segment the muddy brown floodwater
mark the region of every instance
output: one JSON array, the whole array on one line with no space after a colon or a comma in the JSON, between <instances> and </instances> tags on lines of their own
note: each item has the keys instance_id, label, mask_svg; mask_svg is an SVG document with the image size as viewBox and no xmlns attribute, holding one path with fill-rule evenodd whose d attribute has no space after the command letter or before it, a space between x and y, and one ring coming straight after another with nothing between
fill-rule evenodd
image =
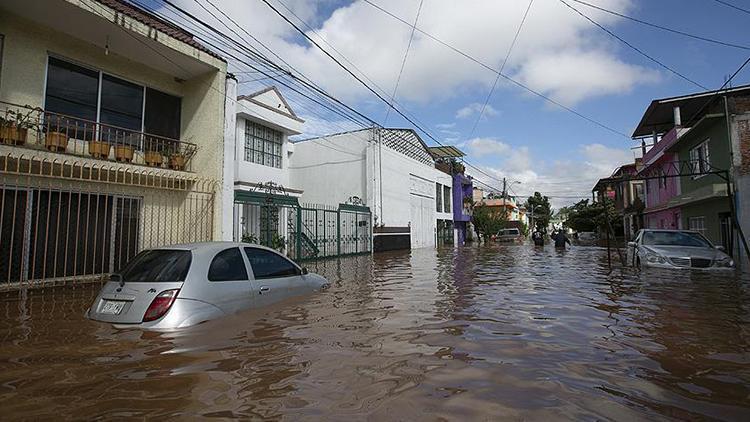
<instances>
[{"instance_id":1,"label":"muddy brown floodwater","mask_svg":"<svg viewBox=\"0 0 750 422\"><path fill-rule=\"evenodd\" d=\"M512 246L417 251L327 261L308 265L332 281L331 290L264 310L242 313L169 335L113 328L81 317L97 293L95 285L35 290L2 295L0 305L0 403L2 419L191 418L208 417L307 420L422 420L573 419L577 420L692 419L750 420L750 280L732 274L607 272L604 249L577 247L565 252Z\"/></svg>"}]
</instances>

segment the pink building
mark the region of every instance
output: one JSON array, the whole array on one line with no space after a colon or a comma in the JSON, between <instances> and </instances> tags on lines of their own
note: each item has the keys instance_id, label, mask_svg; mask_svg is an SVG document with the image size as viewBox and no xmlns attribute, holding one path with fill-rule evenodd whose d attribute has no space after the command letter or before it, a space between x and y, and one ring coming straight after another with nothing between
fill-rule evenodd
<instances>
[{"instance_id":1,"label":"pink building","mask_svg":"<svg viewBox=\"0 0 750 422\"><path fill-rule=\"evenodd\" d=\"M682 128L674 127L657 141L643 156L643 168L640 172L651 175L655 174L664 175L664 177L652 178L645 181L645 197L644 224L646 228L681 229L681 214L679 206L672 206L669 201L680 194L680 188L679 177L666 177L675 173L674 169L675 163L680 160L675 153L664 152L678 140Z\"/></svg>"}]
</instances>

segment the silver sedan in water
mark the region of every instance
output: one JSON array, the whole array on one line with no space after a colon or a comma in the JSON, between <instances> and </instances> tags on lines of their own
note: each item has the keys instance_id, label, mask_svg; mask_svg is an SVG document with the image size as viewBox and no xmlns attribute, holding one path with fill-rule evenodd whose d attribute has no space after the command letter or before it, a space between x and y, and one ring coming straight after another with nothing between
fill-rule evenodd
<instances>
[{"instance_id":1,"label":"silver sedan in water","mask_svg":"<svg viewBox=\"0 0 750 422\"><path fill-rule=\"evenodd\" d=\"M734 268L734 260L724 252L722 247L716 247L700 233L695 231L683 230L643 229L638 232L635 241L628 243L628 257L633 265L637 267L682 268L717 269L729 269Z\"/></svg>"},{"instance_id":2,"label":"silver sedan in water","mask_svg":"<svg viewBox=\"0 0 750 422\"><path fill-rule=\"evenodd\" d=\"M308 294L329 287L328 282L321 276L310 273L276 251L262 246L243 243L211 242L177 245L145 250L135 256L118 274L113 274L111 280L104 285L91 308L87 312L87 317L93 320L110 323L118 327L133 327L159 330L186 327L243 310L265 306L293 296Z\"/></svg>"}]
</instances>

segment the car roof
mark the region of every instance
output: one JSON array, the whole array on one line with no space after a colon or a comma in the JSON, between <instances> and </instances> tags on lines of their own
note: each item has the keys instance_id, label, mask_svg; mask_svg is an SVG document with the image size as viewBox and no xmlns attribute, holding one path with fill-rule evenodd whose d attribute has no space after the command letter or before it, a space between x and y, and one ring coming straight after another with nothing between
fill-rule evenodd
<instances>
[{"instance_id":1,"label":"car roof","mask_svg":"<svg viewBox=\"0 0 750 422\"><path fill-rule=\"evenodd\" d=\"M199 242L168 245L150 248L147 249L166 250L186 250L206 252L216 250L220 250L232 247L254 247L271 251L278 252L271 248L261 245L242 242L220 241L215 241L211 242Z\"/></svg>"},{"instance_id":2,"label":"car roof","mask_svg":"<svg viewBox=\"0 0 750 422\"><path fill-rule=\"evenodd\" d=\"M641 231L646 232L677 232L696 233L700 234L699 232L695 230L677 229L641 229Z\"/></svg>"}]
</instances>

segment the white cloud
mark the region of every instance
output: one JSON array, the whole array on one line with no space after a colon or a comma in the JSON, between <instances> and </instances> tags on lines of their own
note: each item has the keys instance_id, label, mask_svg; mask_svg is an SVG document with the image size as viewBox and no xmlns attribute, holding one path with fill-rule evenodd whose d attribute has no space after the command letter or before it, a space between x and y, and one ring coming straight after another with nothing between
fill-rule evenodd
<instances>
[{"instance_id":1,"label":"white cloud","mask_svg":"<svg viewBox=\"0 0 750 422\"><path fill-rule=\"evenodd\" d=\"M657 76L655 71L627 63L618 57L616 44L597 28L557 1L534 2L513 52L505 68L506 73L542 92L570 105L592 97L626 92L639 84L652 82ZM298 15L314 27L316 33L307 33L335 56L340 55L320 40L320 36L365 73L389 97L393 90L411 29L360 0L343 5L334 0L320 1L289 0L285 3ZM469 5L451 0L434 0L421 10L418 27L494 68L504 59L527 4L521 1L476 0ZM285 22L261 2L238 0L217 0L216 4L273 51L331 93L345 100L370 100L373 96L316 48L303 39ZM416 31L397 93L398 101L434 101L449 98L472 89L478 92L486 92L495 79L495 74ZM407 21L413 21L418 3L398 0L378 0L377 4ZM633 0L600 0L596 5L626 14L631 8ZM179 0L180 4L223 31L229 31L189 0ZM604 13L588 11L592 18L609 27L615 26L621 19ZM501 79L496 95L512 86ZM322 14L332 3L336 7L331 14ZM252 46L271 56L253 41L247 40Z\"/></svg>"},{"instance_id":2,"label":"white cloud","mask_svg":"<svg viewBox=\"0 0 750 422\"><path fill-rule=\"evenodd\" d=\"M492 155L500 155L510 152L510 146L494 138L473 138L473 139L466 141L462 146L466 148L471 156L478 157Z\"/></svg>"},{"instance_id":3,"label":"white cloud","mask_svg":"<svg viewBox=\"0 0 750 422\"><path fill-rule=\"evenodd\" d=\"M451 129L455 127L456 125L455 121L454 123L444 123L436 124L436 128L441 129Z\"/></svg>"},{"instance_id":4,"label":"white cloud","mask_svg":"<svg viewBox=\"0 0 750 422\"><path fill-rule=\"evenodd\" d=\"M495 165L479 167L491 178L470 168L467 172L477 179L498 189L502 188L501 178L507 177L510 194L516 194L523 199L538 191L545 195L550 196L553 207L558 208L591 197L591 189L599 178L608 177L620 165L632 163L634 159L633 153L624 148L611 148L599 143L581 145L578 149L581 158L574 160L558 160L550 162L534 157L527 147L515 148L506 144L507 148ZM479 158L472 149L468 149L470 158Z\"/></svg>"},{"instance_id":5,"label":"white cloud","mask_svg":"<svg viewBox=\"0 0 750 422\"><path fill-rule=\"evenodd\" d=\"M462 119L470 117L476 114L482 113L482 117L484 118L498 115L498 111L488 104L484 108L483 112L482 112L483 104L477 103L472 103L460 109L456 113L456 118Z\"/></svg>"},{"instance_id":6,"label":"white cloud","mask_svg":"<svg viewBox=\"0 0 750 422\"><path fill-rule=\"evenodd\" d=\"M660 77L657 72L638 66L630 65L615 58L610 57L608 53L601 51L579 51L574 49L561 51L532 58L523 64L517 72L518 79L523 83L538 91L544 92L554 99L567 104L573 104L588 98L613 94L619 94L627 92L639 83L654 82Z\"/></svg>"}]
</instances>

